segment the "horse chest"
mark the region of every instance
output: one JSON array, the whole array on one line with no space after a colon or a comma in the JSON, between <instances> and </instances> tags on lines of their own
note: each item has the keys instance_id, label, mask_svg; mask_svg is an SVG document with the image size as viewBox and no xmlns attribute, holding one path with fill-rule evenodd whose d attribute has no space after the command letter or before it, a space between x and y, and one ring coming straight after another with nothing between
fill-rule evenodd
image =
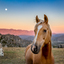
<instances>
[{"instance_id":1,"label":"horse chest","mask_svg":"<svg viewBox=\"0 0 64 64\"><path fill-rule=\"evenodd\" d=\"M37 55L33 55L33 64L46 64L46 59L45 58L40 55L42 54L35 54Z\"/></svg>"},{"instance_id":2,"label":"horse chest","mask_svg":"<svg viewBox=\"0 0 64 64\"><path fill-rule=\"evenodd\" d=\"M33 57L33 63L35 64L39 64L41 60L40 56L41 58L41 56L38 55L40 54L34 54Z\"/></svg>"},{"instance_id":3,"label":"horse chest","mask_svg":"<svg viewBox=\"0 0 64 64\"><path fill-rule=\"evenodd\" d=\"M49 62L50 59L47 59L43 56L42 55L41 51L39 54L34 54L33 57L33 64L50 64L50 60Z\"/></svg>"},{"instance_id":4,"label":"horse chest","mask_svg":"<svg viewBox=\"0 0 64 64\"><path fill-rule=\"evenodd\" d=\"M36 58L38 59L34 59L33 64L51 64L48 60L44 59L40 59Z\"/></svg>"}]
</instances>

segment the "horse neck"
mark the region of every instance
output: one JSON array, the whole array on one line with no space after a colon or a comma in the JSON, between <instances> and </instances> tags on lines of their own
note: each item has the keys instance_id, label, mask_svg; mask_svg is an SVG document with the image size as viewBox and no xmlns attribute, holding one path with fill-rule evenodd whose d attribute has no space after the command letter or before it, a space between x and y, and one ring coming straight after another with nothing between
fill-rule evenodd
<instances>
[{"instance_id":1,"label":"horse neck","mask_svg":"<svg viewBox=\"0 0 64 64\"><path fill-rule=\"evenodd\" d=\"M46 57L44 58L46 59L51 57L51 40L49 43L44 45L44 48L43 46L41 52L42 50L42 56Z\"/></svg>"}]
</instances>

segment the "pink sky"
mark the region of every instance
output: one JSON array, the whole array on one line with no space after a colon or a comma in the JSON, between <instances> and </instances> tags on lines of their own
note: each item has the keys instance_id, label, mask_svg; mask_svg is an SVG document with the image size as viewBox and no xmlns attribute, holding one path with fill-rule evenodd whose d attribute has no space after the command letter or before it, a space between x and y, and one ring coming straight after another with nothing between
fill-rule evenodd
<instances>
[{"instance_id":1,"label":"pink sky","mask_svg":"<svg viewBox=\"0 0 64 64\"><path fill-rule=\"evenodd\" d=\"M35 0L31 1L33 0L27 1L28 0L25 1L21 0L19 3L19 0L15 1L16 0L11 1L11 0L10 1L6 0L8 1L2 0L4 1L1 0L0 3L0 28L11 29L17 29L26 30L31 31L29 30L34 30L34 27L36 23L35 20L36 15L38 15L40 19L43 19L44 18L44 14L46 14L48 17L50 26L53 33L64 33L64 1L62 0L48 0L50 1L44 0L39 1L41 0L36 1L38 0L33 1ZM7 8L7 11L4 9Z\"/></svg>"}]
</instances>

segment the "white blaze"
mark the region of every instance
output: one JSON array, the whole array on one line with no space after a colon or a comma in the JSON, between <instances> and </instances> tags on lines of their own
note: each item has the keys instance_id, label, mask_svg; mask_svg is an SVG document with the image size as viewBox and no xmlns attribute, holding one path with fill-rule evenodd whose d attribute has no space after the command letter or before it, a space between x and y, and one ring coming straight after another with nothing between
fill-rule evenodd
<instances>
[{"instance_id":1,"label":"white blaze","mask_svg":"<svg viewBox=\"0 0 64 64\"><path fill-rule=\"evenodd\" d=\"M38 28L38 30L36 35L34 39L34 43L36 43L36 42L38 35L39 32L42 27L42 25L39 25Z\"/></svg>"}]
</instances>

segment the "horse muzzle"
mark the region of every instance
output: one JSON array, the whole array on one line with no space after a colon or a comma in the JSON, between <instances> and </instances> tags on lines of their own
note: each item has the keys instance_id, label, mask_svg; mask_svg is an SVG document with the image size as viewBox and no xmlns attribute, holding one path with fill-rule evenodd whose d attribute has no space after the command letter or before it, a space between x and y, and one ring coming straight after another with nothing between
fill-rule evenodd
<instances>
[{"instance_id":1,"label":"horse muzzle","mask_svg":"<svg viewBox=\"0 0 64 64\"><path fill-rule=\"evenodd\" d=\"M31 50L34 54L38 54L40 50L40 47L36 46L38 45L32 44L31 46Z\"/></svg>"}]
</instances>

